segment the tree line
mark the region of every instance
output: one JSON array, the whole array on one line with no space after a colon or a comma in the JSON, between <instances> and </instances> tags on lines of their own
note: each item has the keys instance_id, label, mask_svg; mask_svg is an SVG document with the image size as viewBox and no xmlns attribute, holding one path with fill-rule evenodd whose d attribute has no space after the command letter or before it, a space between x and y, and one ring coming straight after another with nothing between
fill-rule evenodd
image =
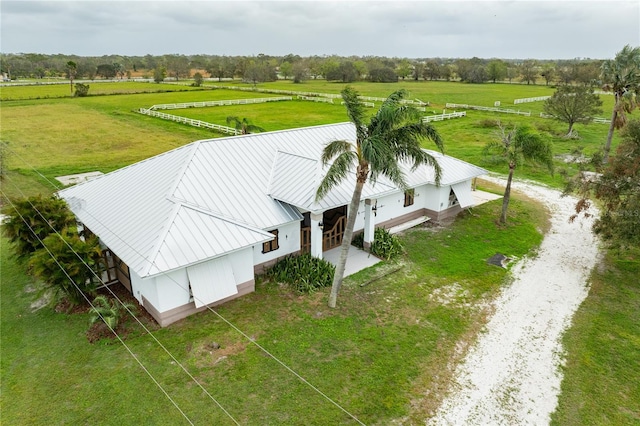
<instances>
[{"instance_id":1,"label":"tree line","mask_svg":"<svg viewBox=\"0 0 640 426\"><path fill-rule=\"evenodd\" d=\"M73 55L49 55L33 53L0 53L0 70L7 79L46 78L70 78L67 64L71 61L76 64L74 77L81 79L111 79L138 76L159 80L169 77L179 80L191 78L193 72L206 73L211 78L223 79L238 78L253 83L273 81L279 78L290 79L296 82L319 78L346 83L362 80L377 82L395 82L399 80L432 80L459 81L472 83L521 82L532 85L541 80L548 84L590 84L596 81L603 61L590 59L554 60L535 60L463 58L427 58L415 59L372 56L315 56L303 57L293 54L274 56L262 54L255 56L185 55L176 54L135 56L108 55L97 57L85 57Z\"/></svg>"}]
</instances>

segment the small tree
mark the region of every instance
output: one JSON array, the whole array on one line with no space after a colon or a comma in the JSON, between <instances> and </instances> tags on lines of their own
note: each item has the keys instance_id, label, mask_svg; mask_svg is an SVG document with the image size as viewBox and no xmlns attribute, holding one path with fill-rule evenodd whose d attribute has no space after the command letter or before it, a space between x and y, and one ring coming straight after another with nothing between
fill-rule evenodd
<instances>
[{"instance_id":1,"label":"small tree","mask_svg":"<svg viewBox=\"0 0 640 426\"><path fill-rule=\"evenodd\" d=\"M194 81L193 86L198 87L200 87L201 86L203 81L203 77L201 73L200 72L196 72L194 75Z\"/></svg>"},{"instance_id":2,"label":"small tree","mask_svg":"<svg viewBox=\"0 0 640 426\"><path fill-rule=\"evenodd\" d=\"M289 79L287 78L292 75L293 69L293 65L289 62L285 61L280 64L280 73L284 78L285 80Z\"/></svg>"},{"instance_id":3,"label":"small tree","mask_svg":"<svg viewBox=\"0 0 640 426\"><path fill-rule=\"evenodd\" d=\"M160 66L154 69L154 81L155 83L159 83L163 82L166 77L166 70L164 67Z\"/></svg>"},{"instance_id":4,"label":"small tree","mask_svg":"<svg viewBox=\"0 0 640 426\"><path fill-rule=\"evenodd\" d=\"M614 246L624 247L629 246L640 247L640 120L631 120L622 132L622 142L618 147L616 153L600 172L600 177L587 179L580 175L570 183L566 192L576 192L581 198L576 205L576 214L571 217L571 221L581 214L590 215L587 211L591 204L589 198L596 198L599 202L600 215L594 222L594 231Z\"/></svg>"},{"instance_id":5,"label":"small tree","mask_svg":"<svg viewBox=\"0 0 640 426\"><path fill-rule=\"evenodd\" d=\"M519 70L522 81L526 81L527 85L531 83L535 84L537 75L538 75L536 61L532 60L526 60L520 65Z\"/></svg>"},{"instance_id":6,"label":"small tree","mask_svg":"<svg viewBox=\"0 0 640 426\"><path fill-rule=\"evenodd\" d=\"M640 96L640 47L633 48L627 44L621 51L617 53L614 59L605 61L602 65L601 70L601 75L604 85L602 89L613 92L615 98L610 127L604 149L604 155L603 160L606 164L608 160L614 129L619 129L623 128L627 121L626 114L631 112L636 106L637 97Z\"/></svg>"},{"instance_id":7,"label":"small tree","mask_svg":"<svg viewBox=\"0 0 640 426\"><path fill-rule=\"evenodd\" d=\"M45 198L38 196L12 202L15 210L9 214L9 219L4 223L3 228L5 234L13 244L16 255L20 258L26 258L43 246L40 242L53 232L52 227L59 232L75 224L75 218L68 208L64 200L52 196Z\"/></svg>"},{"instance_id":8,"label":"small tree","mask_svg":"<svg viewBox=\"0 0 640 426\"><path fill-rule=\"evenodd\" d=\"M73 92L73 82L77 73L77 64L73 61L68 61L66 64L65 68L70 82L70 88L72 94Z\"/></svg>"},{"instance_id":9,"label":"small tree","mask_svg":"<svg viewBox=\"0 0 640 426\"><path fill-rule=\"evenodd\" d=\"M95 296L96 286L95 274L97 270L97 265L101 258L101 250L97 237L93 236L83 240L76 234L51 234L43 240L44 247L34 252L29 262L32 269L33 274L44 282L59 296L66 296L73 305L82 304L85 300L85 296L91 297Z\"/></svg>"},{"instance_id":10,"label":"small tree","mask_svg":"<svg viewBox=\"0 0 640 426\"><path fill-rule=\"evenodd\" d=\"M76 90L74 94L75 97L84 97L88 96L89 86L88 84L76 83L75 87L77 89Z\"/></svg>"},{"instance_id":11,"label":"small tree","mask_svg":"<svg viewBox=\"0 0 640 426\"><path fill-rule=\"evenodd\" d=\"M228 116L226 120L228 126L229 125L233 124L234 128L241 134L244 135L257 132L264 132L264 129L251 123L249 119L245 118L241 119L235 116Z\"/></svg>"},{"instance_id":12,"label":"small tree","mask_svg":"<svg viewBox=\"0 0 640 426\"><path fill-rule=\"evenodd\" d=\"M601 108L602 102L599 96L595 94L593 88L586 86L575 86L563 85L558 88L551 98L546 99L543 108L545 113L557 120L568 124L568 129L566 137L573 137L573 127L575 123L588 124L593 121L594 116L603 113Z\"/></svg>"},{"instance_id":13,"label":"small tree","mask_svg":"<svg viewBox=\"0 0 640 426\"><path fill-rule=\"evenodd\" d=\"M503 204L500 219L501 224L506 223L507 211L510 199L511 186L514 172L517 166L523 163L524 160L544 164L552 174L553 172L553 156L550 142L546 141L538 134L525 127L516 128L515 125L509 132L498 122L499 131L496 140L489 142L485 147L485 154L494 154L508 162L509 172L503 199Z\"/></svg>"}]
</instances>

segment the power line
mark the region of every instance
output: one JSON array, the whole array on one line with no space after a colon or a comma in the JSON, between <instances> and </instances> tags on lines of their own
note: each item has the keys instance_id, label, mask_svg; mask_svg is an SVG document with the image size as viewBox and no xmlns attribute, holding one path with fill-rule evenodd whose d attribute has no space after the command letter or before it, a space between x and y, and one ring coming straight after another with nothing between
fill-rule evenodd
<instances>
[{"instance_id":1,"label":"power line","mask_svg":"<svg viewBox=\"0 0 640 426\"><path fill-rule=\"evenodd\" d=\"M79 292L87 302L95 311L106 324L105 318L95 307L86 295L80 289L64 268L58 261L55 256L38 236L28 222L22 215L13 203L1 189L0 190L4 198L8 201L24 223L35 236L43 247L55 262L72 284ZM112 332L119 341L134 359L160 389L169 400L189 423L189 424L194 425L194 424L168 393L139 359L117 333L113 328L109 327Z\"/></svg>"},{"instance_id":2,"label":"power line","mask_svg":"<svg viewBox=\"0 0 640 426\"><path fill-rule=\"evenodd\" d=\"M354 420L362 426L366 425L355 416L319 389L257 342L220 314L211 307L206 305L201 299L198 299L207 309L218 317L229 326L249 341L305 384ZM106 226L98 219L85 209L85 213L89 215L115 237L117 238L137 254L152 264L156 266L155 261L151 261L145 256L140 253L126 241ZM224 409L202 386L169 352L155 337L140 321L136 319L158 343L203 390L208 395L218 404L221 409L230 416L232 420L238 424ZM47 181L57 190L59 189L55 184L26 161L22 157L18 156L19 158L39 175ZM168 278L184 291L188 291L170 275L166 273L161 274ZM76 252L78 257L87 267L91 269L83 260ZM62 238L55 230L54 231ZM22 191L18 188L23 195Z\"/></svg>"},{"instance_id":3,"label":"power line","mask_svg":"<svg viewBox=\"0 0 640 426\"><path fill-rule=\"evenodd\" d=\"M49 226L54 232L76 256L89 270L107 290L123 307L136 321L145 331L171 358L190 378L194 382L198 385L221 410L237 425L240 425L235 419L202 385L184 366L156 337L134 314L129 308L102 280L97 274L71 246L53 226L35 206L25 197L31 206ZM12 183L24 197L24 194L18 186ZM6 195L3 191L3 195L8 199Z\"/></svg>"}]
</instances>

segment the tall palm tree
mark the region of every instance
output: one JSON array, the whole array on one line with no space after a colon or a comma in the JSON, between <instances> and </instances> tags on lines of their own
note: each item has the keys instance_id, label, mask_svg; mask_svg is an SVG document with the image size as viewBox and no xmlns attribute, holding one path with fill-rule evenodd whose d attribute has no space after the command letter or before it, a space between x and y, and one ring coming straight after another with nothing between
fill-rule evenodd
<instances>
[{"instance_id":1,"label":"tall palm tree","mask_svg":"<svg viewBox=\"0 0 640 426\"><path fill-rule=\"evenodd\" d=\"M408 189L399 162L412 162L414 171L421 163L432 166L435 172L436 184L440 183L441 169L434 157L421 148L421 140L430 139L441 152L444 146L441 137L431 125L422 121L420 112L412 106L402 104L401 100L409 94L404 90L396 91L387 98L374 116L366 123L365 107L358 97L358 93L348 85L341 93L350 120L356 127L356 141L337 140L328 143L323 150L322 157L323 165L331 164L317 190L316 200L320 200L334 187L347 178L352 170L356 169L356 184L348 210L348 217L341 247L341 253L334 276L329 301L329 307L335 307L338 293L342 284L348 252L351 242L358 209L364 184L369 180L374 184L381 175L385 176L401 189Z\"/></svg>"},{"instance_id":2,"label":"tall palm tree","mask_svg":"<svg viewBox=\"0 0 640 426\"><path fill-rule=\"evenodd\" d=\"M620 129L627 123L626 114L631 112L636 106L636 97L640 95L640 47L633 48L627 44L620 52L618 52L613 60L604 61L601 67L601 74L604 90L613 92L615 100L609 131L604 149L603 161L605 164L608 160L614 129Z\"/></svg>"},{"instance_id":3,"label":"tall palm tree","mask_svg":"<svg viewBox=\"0 0 640 426\"><path fill-rule=\"evenodd\" d=\"M509 172L503 200L503 204L500 219L501 224L506 223L507 211L510 199L511 186L514 172L517 166L524 161L529 161L545 165L552 174L553 172L553 155L550 143L526 127L514 127L509 131L500 123L498 123L499 131L496 140L490 141L485 147L485 154L493 154L503 158L507 161L509 168Z\"/></svg>"},{"instance_id":4,"label":"tall palm tree","mask_svg":"<svg viewBox=\"0 0 640 426\"><path fill-rule=\"evenodd\" d=\"M228 116L226 120L228 126L233 123L234 128L243 135L258 132L264 132L265 129L253 124L246 118L241 119L235 116Z\"/></svg>"}]
</instances>

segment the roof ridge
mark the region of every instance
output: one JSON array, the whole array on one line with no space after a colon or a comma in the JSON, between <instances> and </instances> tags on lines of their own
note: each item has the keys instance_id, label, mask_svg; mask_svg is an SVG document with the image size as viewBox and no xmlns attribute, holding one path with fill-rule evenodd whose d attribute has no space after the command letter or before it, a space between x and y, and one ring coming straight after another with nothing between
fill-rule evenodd
<instances>
[{"instance_id":1,"label":"roof ridge","mask_svg":"<svg viewBox=\"0 0 640 426\"><path fill-rule=\"evenodd\" d=\"M179 205L179 207L183 207L214 218L220 220L227 222L240 227L246 228L246 229L264 234L268 234L266 231L251 224L228 217L218 212L211 211L196 205L191 204L183 200L174 198L169 200Z\"/></svg>"},{"instance_id":2,"label":"roof ridge","mask_svg":"<svg viewBox=\"0 0 640 426\"><path fill-rule=\"evenodd\" d=\"M167 193L167 198L172 198L181 181L185 174L187 169L191 164L200 146L201 141L197 141L188 145L192 146L192 152L190 152L188 156L184 161L184 163L181 168L173 184L170 189Z\"/></svg>"}]
</instances>

